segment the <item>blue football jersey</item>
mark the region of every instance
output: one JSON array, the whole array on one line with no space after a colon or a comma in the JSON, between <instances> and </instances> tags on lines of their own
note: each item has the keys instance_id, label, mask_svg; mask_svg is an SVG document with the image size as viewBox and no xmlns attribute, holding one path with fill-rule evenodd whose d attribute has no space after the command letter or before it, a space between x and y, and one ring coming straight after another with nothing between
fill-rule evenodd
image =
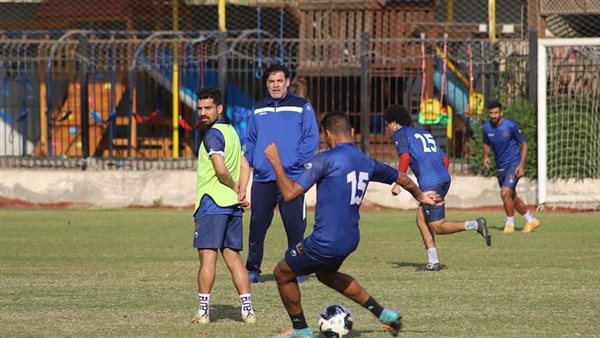
<instances>
[{"instance_id":1,"label":"blue football jersey","mask_svg":"<svg viewBox=\"0 0 600 338\"><path fill-rule=\"evenodd\" d=\"M399 173L396 169L375 160L362 153L351 143L342 143L331 149L317 155L304 165L304 169L297 181L306 191L313 185L317 184L314 232L304 240L304 245L312 248L324 256L344 256L355 250L359 242L359 207L365 195L369 182L373 181L391 184L397 179Z\"/></svg>"},{"instance_id":2,"label":"blue football jersey","mask_svg":"<svg viewBox=\"0 0 600 338\"><path fill-rule=\"evenodd\" d=\"M523 135L516 122L507 118L503 118L500 124L495 127L488 119L483 127L483 142L492 147L495 156L496 168L499 169L506 169L517 166L519 164L521 157L521 152L520 145L526 142L526 137Z\"/></svg>"},{"instance_id":3,"label":"blue football jersey","mask_svg":"<svg viewBox=\"0 0 600 338\"><path fill-rule=\"evenodd\" d=\"M405 153L410 154L410 168L416 177L421 188L427 188L439 183L450 182L450 176L443 162L445 154L437 145L433 136L427 131L422 129L404 126L396 131L392 136L398 155Z\"/></svg>"}]
</instances>

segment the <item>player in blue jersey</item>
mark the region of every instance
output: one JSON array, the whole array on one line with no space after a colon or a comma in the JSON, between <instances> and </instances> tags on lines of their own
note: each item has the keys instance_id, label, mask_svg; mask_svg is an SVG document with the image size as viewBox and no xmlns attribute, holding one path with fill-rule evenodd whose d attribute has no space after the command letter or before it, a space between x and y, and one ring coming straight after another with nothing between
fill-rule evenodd
<instances>
[{"instance_id":1,"label":"player in blue jersey","mask_svg":"<svg viewBox=\"0 0 600 338\"><path fill-rule=\"evenodd\" d=\"M197 92L197 108L203 127L208 129L204 135L198 154L196 202L194 212L195 227L193 245L197 249L200 264L197 276L199 305L198 312L191 322L208 325L209 321L211 292L215 280L218 252L222 255L229 270L240 300L242 320L251 324L256 322L255 312L252 305L248 273L243 264L240 255L243 245L243 236L242 207L247 207L249 202L246 197L246 187L249 180L250 168L242 153L239 138L235 130L224 118L220 90L213 88L204 88Z\"/></svg>"},{"instance_id":2,"label":"player in blue jersey","mask_svg":"<svg viewBox=\"0 0 600 338\"><path fill-rule=\"evenodd\" d=\"M303 238L306 225L306 211L303 193L291 201L284 201L275 182L275 175L270 164L263 153L268 144L275 142L281 150L283 165L288 175L295 179L300 174L303 164L316 154L319 144L319 135L315 114L310 103L303 98L288 92L288 88L290 84L289 71L284 65L271 65L265 72L267 79L266 83L269 96L255 103L253 114L250 116L245 146L245 153L253 170L253 180L251 190L251 214L249 230L249 247L246 265L252 283L260 282L261 266L263 258L265 237L274 215L274 208L278 206L287 237L288 249ZM304 277L299 275L299 281L303 281Z\"/></svg>"},{"instance_id":3,"label":"player in blue jersey","mask_svg":"<svg viewBox=\"0 0 600 338\"><path fill-rule=\"evenodd\" d=\"M373 299L365 289L351 276L338 271L344 261L359 245L359 208L367 189L369 182L397 183L410 192L414 198L424 204L433 205L440 203L441 198L436 192L422 192L408 176L363 154L353 144L353 130L345 113L335 112L326 115L321 122L326 142L331 149L317 155L304 165L304 170L297 179L293 180L286 174L276 144L270 144L264 152L273 166L276 176L276 182L285 200L293 200L317 183L317 195L314 230L310 235L286 251L284 259L280 261L274 270L280 296L292 322L292 328L276 337L315 337L306 322L302 308L300 291L295 276L315 273L319 281L366 308L373 313L392 335L396 336L401 326L401 316L396 311L383 307Z\"/></svg>"},{"instance_id":4,"label":"player in blue jersey","mask_svg":"<svg viewBox=\"0 0 600 338\"><path fill-rule=\"evenodd\" d=\"M496 175L501 189L500 194L502 199L506 217L506 221L504 229L504 233L514 233L514 213L515 209L526 218L526 224L522 232L529 233L540 227L540 222L535 217L521 198L517 196L516 187L519 180L524 174L524 172L528 149L526 138L522 133L517 123L510 119L503 117L503 112L501 103L497 101L493 101L488 104L489 119L483 126L483 165L488 170L490 163L489 155L491 147L495 155Z\"/></svg>"},{"instance_id":5,"label":"player in blue jersey","mask_svg":"<svg viewBox=\"0 0 600 338\"><path fill-rule=\"evenodd\" d=\"M388 129L391 133L399 156L398 170L403 173L407 172L409 166L416 177L421 189L435 191L444 199L450 187L451 179L447 169L449 164L448 157L437 145L434 138L428 131L412 127L412 119L410 113L401 105L391 105L384 111L384 118ZM451 221L445 219L445 205L429 206L421 204L417 210L417 224L423 240L428 256L428 262L424 269L431 271L436 271L440 269L440 265L435 240L435 234L449 234L469 230L475 230L484 237L487 246L491 245L491 236L487 228L486 220L482 217L475 220L461 221ZM396 195L400 193L399 185L393 185L392 194Z\"/></svg>"}]
</instances>

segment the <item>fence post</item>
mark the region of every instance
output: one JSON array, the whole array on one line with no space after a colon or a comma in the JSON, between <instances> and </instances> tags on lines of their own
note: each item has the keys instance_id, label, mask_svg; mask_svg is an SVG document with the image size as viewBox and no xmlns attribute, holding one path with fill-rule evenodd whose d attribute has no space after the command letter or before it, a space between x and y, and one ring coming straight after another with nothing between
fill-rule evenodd
<instances>
[{"instance_id":1,"label":"fence post","mask_svg":"<svg viewBox=\"0 0 600 338\"><path fill-rule=\"evenodd\" d=\"M529 70L528 75L528 99L530 103L537 107L537 73L538 51L538 38L539 16L539 3L536 1L528 1L527 6L527 10L528 16L527 20L528 24L528 39L529 49L528 66Z\"/></svg>"},{"instance_id":2,"label":"fence post","mask_svg":"<svg viewBox=\"0 0 600 338\"><path fill-rule=\"evenodd\" d=\"M27 117L28 113L27 100L28 95L27 90L28 83L26 69L26 65L29 63L22 63L19 68L19 73L20 83L22 87L22 91L21 106L20 114L18 120L20 120L21 136L21 156L27 156ZM13 127L16 128L16 126Z\"/></svg>"},{"instance_id":3,"label":"fence post","mask_svg":"<svg viewBox=\"0 0 600 338\"><path fill-rule=\"evenodd\" d=\"M492 56L497 54L497 44L489 42L488 45L487 52L488 76L487 80L488 80L487 88L488 94L487 92L487 97L492 97L496 88L495 76L499 69L498 65Z\"/></svg>"},{"instance_id":4,"label":"fence post","mask_svg":"<svg viewBox=\"0 0 600 338\"><path fill-rule=\"evenodd\" d=\"M89 109L88 78L88 66L89 54L88 50L89 44L86 36L82 34L79 37L79 52L81 56L79 59L80 66L79 67L80 89L81 123L81 135L82 155L83 159L89 157Z\"/></svg>"},{"instance_id":5,"label":"fence post","mask_svg":"<svg viewBox=\"0 0 600 338\"><path fill-rule=\"evenodd\" d=\"M219 87L225 102L227 102L226 88L227 70L227 31L222 31L224 32L219 32L218 39L219 39L218 46L218 67Z\"/></svg>"},{"instance_id":6,"label":"fence post","mask_svg":"<svg viewBox=\"0 0 600 338\"><path fill-rule=\"evenodd\" d=\"M368 154L368 146L369 144L368 139L370 128L370 119L369 108L370 104L369 89L369 54L368 56L369 48L369 32L362 32L360 44L360 63L361 67L360 74L360 112L361 120L360 118L361 150L366 154Z\"/></svg>"}]
</instances>

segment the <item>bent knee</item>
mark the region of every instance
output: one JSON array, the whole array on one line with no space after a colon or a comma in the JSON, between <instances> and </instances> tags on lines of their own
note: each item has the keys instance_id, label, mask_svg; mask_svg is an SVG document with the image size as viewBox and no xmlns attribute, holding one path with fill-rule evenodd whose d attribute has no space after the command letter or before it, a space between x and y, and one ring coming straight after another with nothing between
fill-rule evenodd
<instances>
[{"instance_id":1,"label":"bent knee","mask_svg":"<svg viewBox=\"0 0 600 338\"><path fill-rule=\"evenodd\" d=\"M318 280L322 283L327 286L332 287L334 279L336 279L332 276L336 273L332 273L320 271L318 272L315 273L315 274Z\"/></svg>"},{"instance_id":2,"label":"bent knee","mask_svg":"<svg viewBox=\"0 0 600 338\"><path fill-rule=\"evenodd\" d=\"M273 275L276 280L279 280L281 277L281 270L279 266L280 265L276 265L274 269L273 270Z\"/></svg>"},{"instance_id":3,"label":"bent knee","mask_svg":"<svg viewBox=\"0 0 600 338\"><path fill-rule=\"evenodd\" d=\"M444 221L444 219L440 219L442 220L439 220L431 222L428 223L429 228L435 233L437 234L437 233L441 232L442 228L442 225Z\"/></svg>"},{"instance_id":4,"label":"bent knee","mask_svg":"<svg viewBox=\"0 0 600 338\"><path fill-rule=\"evenodd\" d=\"M511 189L506 187L502 187L500 193L500 194L503 199L507 198L511 198L514 197L515 193L515 191Z\"/></svg>"},{"instance_id":5,"label":"bent knee","mask_svg":"<svg viewBox=\"0 0 600 338\"><path fill-rule=\"evenodd\" d=\"M281 263L276 265L273 271L273 274L278 284L285 283L293 280L296 278L296 274L290 269L286 266L283 266L282 263Z\"/></svg>"},{"instance_id":6,"label":"bent knee","mask_svg":"<svg viewBox=\"0 0 600 338\"><path fill-rule=\"evenodd\" d=\"M328 278L327 274L323 272L319 271L318 270L315 274L317 278L321 283L326 284L327 284Z\"/></svg>"}]
</instances>

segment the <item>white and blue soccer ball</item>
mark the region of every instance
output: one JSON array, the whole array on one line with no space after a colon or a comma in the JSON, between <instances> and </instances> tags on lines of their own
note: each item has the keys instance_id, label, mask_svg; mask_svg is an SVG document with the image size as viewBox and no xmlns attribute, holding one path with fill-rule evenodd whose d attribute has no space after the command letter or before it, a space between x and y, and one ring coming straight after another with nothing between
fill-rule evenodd
<instances>
[{"instance_id":1,"label":"white and blue soccer ball","mask_svg":"<svg viewBox=\"0 0 600 338\"><path fill-rule=\"evenodd\" d=\"M322 309L319 318L319 330L326 338L337 338L346 336L350 333L353 324L351 312L345 307L341 305L329 305Z\"/></svg>"}]
</instances>

